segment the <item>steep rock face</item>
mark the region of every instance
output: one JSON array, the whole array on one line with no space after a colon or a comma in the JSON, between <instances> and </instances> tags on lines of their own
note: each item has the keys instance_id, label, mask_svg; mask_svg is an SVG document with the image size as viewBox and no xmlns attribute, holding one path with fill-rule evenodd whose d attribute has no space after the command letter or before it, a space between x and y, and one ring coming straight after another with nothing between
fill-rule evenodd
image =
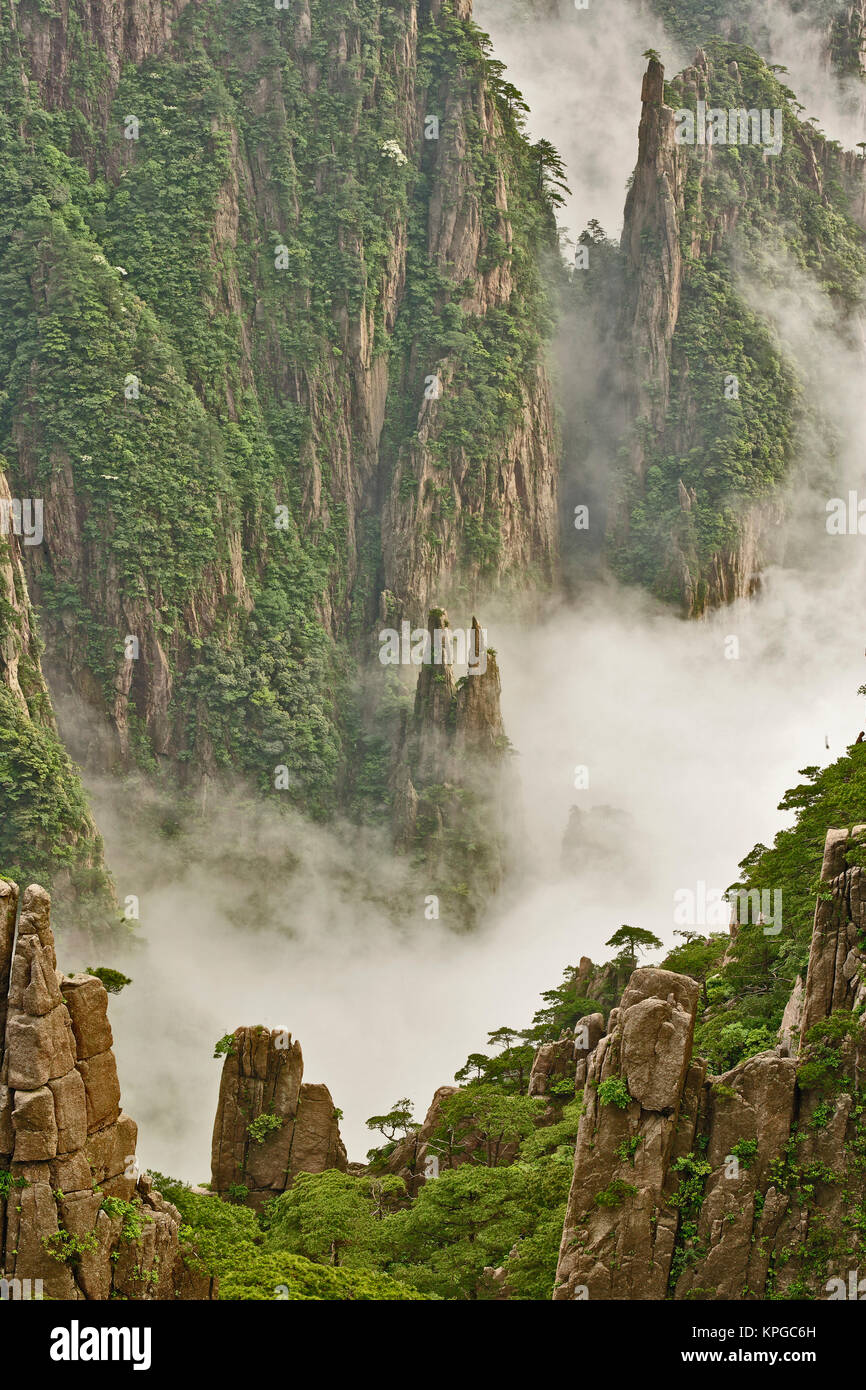
<instances>
[{"instance_id":1,"label":"steep rock face","mask_svg":"<svg viewBox=\"0 0 866 1390\"><path fill-rule=\"evenodd\" d=\"M341 1139L335 1106L327 1086L303 1082L303 1059L300 1044L284 1032L260 1027L239 1027L233 1035L233 1045L224 1062L212 1142L212 1190L222 1197L232 1196L232 1189L247 1188L243 1200L256 1209L289 1187L299 1172L319 1173L331 1168L346 1172L347 1154ZM274 1117L269 1126L267 1120L256 1129L255 1122L263 1117Z\"/></svg>"},{"instance_id":2,"label":"steep rock face","mask_svg":"<svg viewBox=\"0 0 866 1390\"><path fill-rule=\"evenodd\" d=\"M674 1157L688 1150L695 1123L699 1069L689 1066L699 992L697 983L666 971L645 969L636 971L610 1021L610 1032L598 1045L590 1062L575 1153L574 1177L568 1203L554 1298L664 1298L678 1218L670 1203L673 1186L669 1169ZM604 1083L624 1085L625 1106L609 1098Z\"/></svg>"},{"instance_id":3,"label":"steep rock face","mask_svg":"<svg viewBox=\"0 0 866 1390\"><path fill-rule=\"evenodd\" d=\"M442 1109L450 1097L457 1094L460 1088L453 1086L444 1086L437 1089L421 1125L398 1142L387 1158L386 1170L402 1178L411 1197L415 1197L426 1182L438 1176L441 1172L484 1161L491 1162L492 1147L479 1131L475 1117L466 1114L457 1122L450 1121ZM517 1143L505 1142L498 1146L495 1156L495 1166L505 1166L515 1161L518 1150Z\"/></svg>"},{"instance_id":4,"label":"steep rock face","mask_svg":"<svg viewBox=\"0 0 866 1390\"><path fill-rule=\"evenodd\" d=\"M0 805L0 867L5 873L23 878L38 874L52 886L65 918L99 929L113 914L115 903L104 863L102 842L90 814L80 778L61 745L41 664L39 639L26 585L22 555L29 531L34 540L38 525L34 499L11 498L6 477L0 469Z\"/></svg>"},{"instance_id":5,"label":"steep rock face","mask_svg":"<svg viewBox=\"0 0 866 1390\"><path fill-rule=\"evenodd\" d=\"M567 1036L551 1043L543 1044L536 1052L529 1078L528 1093L530 1097L542 1097L550 1095L553 1087L562 1082L573 1080L576 1068L576 1054L575 1041L572 1036Z\"/></svg>"},{"instance_id":6,"label":"steep rock face","mask_svg":"<svg viewBox=\"0 0 866 1390\"><path fill-rule=\"evenodd\" d=\"M47 106L55 108L72 102L76 94L70 71L82 40L94 45L104 57L108 79L101 94L87 112L107 122L110 97L117 88L123 62L141 63L164 51L170 40L172 25L189 0L135 0L134 5L125 0L99 0L79 8L70 4L61 5L46 23L46 15L35 7L21 7L15 34L20 53L29 60L29 76L37 86Z\"/></svg>"},{"instance_id":7,"label":"steep rock face","mask_svg":"<svg viewBox=\"0 0 866 1390\"><path fill-rule=\"evenodd\" d=\"M856 826L850 833L846 830L830 831L826 839L821 875L822 891L817 903L800 1031L802 1041L813 1025L837 1009L850 1010L866 998L863 982L866 957L863 946L866 929L866 897L861 886L863 871L858 863L848 864L849 854L861 847L866 827Z\"/></svg>"},{"instance_id":8,"label":"steep rock face","mask_svg":"<svg viewBox=\"0 0 866 1390\"><path fill-rule=\"evenodd\" d=\"M651 58L644 78L637 164L626 204L621 267L620 314L615 348L623 415L617 434L628 458L608 503L608 552L616 568L694 616L753 593L767 564L779 554L780 483L795 467L800 394L792 364L743 289L742 273L767 279L768 271L748 241L756 217L774 224L774 258L797 263L823 286L842 320L860 292L846 270L834 275L833 227L841 228L851 266L863 266L863 159L846 155L802 122L774 74L753 51L714 41L696 52L692 63L666 85L662 65ZM751 126L729 123L735 112L766 111L776 122L777 145L766 154ZM705 138L701 112L725 121L725 139ZM805 188L815 213L807 230L800 223ZM683 112L691 113L691 133L684 123Z\"/></svg>"},{"instance_id":9,"label":"steep rock face","mask_svg":"<svg viewBox=\"0 0 866 1390\"><path fill-rule=\"evenodd\" d=\"M830 18L827 29L829 57L838 71L846 75L866 76L866 3L862 0L850 0L839 8L838 12ZM861 97L860 111L864 111L864 104Z\"/></svg>"},{"instance_id":10,"label":"steep rock face","mask_svg":"<svg viewBox=\"0 0 866 1390\"><path fill-rule=\"evenodd\" d=\"M570 1083L572 1093L585 1087L589 1064L597 1046L605 1032L604 1017L601 1013L593 1013L578 1020L572 1032L554 1042L543 1044L535 1054L529 1080L528 1093L530 1097L556 1097L556 1083Z\"/></svg>"},{"instance_id":11,"label":"steep rock face","mask_svg":"<svg viewBox=\"0 0 866 1390\"><path fill-rule=\"evenodd\" d=\"M664 101L664 67L652 58L644 75L641 96L642 103L637 164L634 179L626 200L622 243L632 280L631 291L625 311L639 367L637 399L634 404L638 416L647 417L654 432L663 428L670 397L669 355L679 313L683 269L679 215L687 171L687 160L674 141L674 112ZM642 441L635 439L632 460L634 471L642 481L645 475L646 457ZM646 243L653 244L654 255L646 255Z\"/></svg>"},{"instance_id":12,"label":"steep rock face","mask_svg":"<svg viewBox=\"0 0 866 1390\"><path fill-rule=\"evenodd\" d=\"M23 892L18 917L18 886L0 880L0 1022L4 1022L0 1060L0 1164L8 1194L0 1203L0 1275L11 1280L42 1280L43 1296L54 1299L207 1299L213 1295L212 1281L193 1274L180 1243L180 1215L138 1173L135 1157L137 1126L122 1110L104 985L88 975L65 976L57 971L48 894L36 885Z\"/></svg>"},{"instance_id":13,"label":"steep rock face","mask_svg":"<svg viewBox=\"0 0 866 1390\"><path fill-rule=\"evenodd\" d=\"M24 130L42 112L80 112L84 123L67 148L64 120L46 126L62 156L36 151L35 188L56 177L63 186L10 209L8 251L20 293L35 296L37 333L9 345L17 384L3 412L2 434L15 484L46 499L46 542L28 560L31 591L43 610L52 687L102 714L106 732L76 752L99 765L145 752L169 763L190 752L194 775L213 776L229 754L261 780L269 773L265 756L313 692L321 712L308 796L326 796L338 773L341 712L332 647L371 626L384 592L398 615L421 616L435 590L465 594L535 574L550 577L556 553L555 428L541 342L542 298L534 251L554 234L550 208L538 196L537 166L486 63L468 3L377 5L361 15L353 0L293 0L289 11L224 6L212 22L197 5L86 4L73 0L56 22L32 5L14 6L5 43L13 169L32 158ZM253 729L219 701L228 680L274 695L253 702ZM92 210L79 178L81 160L104 185L105 204ZM293 672L304 666L303 696L272 668L275 647ZM65 341L63 372L51 366L50 334Z\"/></svg>"},{"instance_id":14,"label":"steep rock face","mask_svg":"<svg viewBox=\"0 0 866 1390\"><path fill-rule=\"evenodd\" d=\"M637 970L590 1061L554 1298L722 1299L839 1297L864 1254L856 1216L866 1200L863 1160L866 1138L862 1117L866 1038L862 1010L866 995L858 863L863 830L828 832L807 978L796 985L777 1049L747 1059L720 1077L706 1077L706 1063L690 1054L699 985L688 978L656 970Z\"/></svg>"},{"instance_id":15,"label":"steep rock face","mask_svg":"<svg viewBox=\"0 0 866 1390\"><path fill-rule=\"evenodd\" d=\"M430 895L444 902L456 925L469 925L481 916L487 896L499 887L506 867L506 821L501 804L509 793L507 742L500 709L501 683L495 651L486 646L486 636L475 617L466 642L468 673L455 682L452 658L456 651L446 611L434 608L428 618L429 659L421 666L416 690L413 717L402 729L391 780L394 836L397 846L415 854L426 869Z\"/></svg>"}]
</instances>

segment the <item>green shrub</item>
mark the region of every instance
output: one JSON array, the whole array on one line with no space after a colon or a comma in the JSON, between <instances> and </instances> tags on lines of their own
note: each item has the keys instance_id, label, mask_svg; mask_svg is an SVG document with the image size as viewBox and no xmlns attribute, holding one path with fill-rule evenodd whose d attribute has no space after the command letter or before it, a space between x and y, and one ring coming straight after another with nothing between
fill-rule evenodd
<instances>
[{"instance_id":1,"label":"green shrub","mask_svg":"<svg viewBox=\"0 0 866 1390\"><path fill-rule=\"evenodd\" d=\"M611 1181L605 1189L595 1195L594 1201L597 1206L611 1208L619 1206L627 1196L635 1196L638 1189L618 1178Z\"/></svg>"},{"instance_id":2,"label":"green shrub","mask_svg":"<svg viewBox=\"0 0 866 1390\"><path fill-rule=\"evenodd\" d=\"M213 1056L215 1060L222 1056L234 1055L235 1047L235 1039L234 1034L228 1034L224 1035L215 1043Z\"/></svg>"},{"instance_id":3,"label":"green shrub","mask_svg":"<svg viewBox=\"0 0 866 1390\"><path fill-rule=\"evenodd\" d=\"M108 993L117 995L123 988L132 983L132 979L121 972L107 967L100 967L96 968L88 966L85 973L96 977L102 982Z\"/></svg>"},{"instance_id":4,"label":"green shrub","mask_svg":"<svg viewBox=\"0 0 866 1390\"><path fill-rule=\"evenodd\" d=\"M247 1125L247 1132L252 1140L259 1145L263 1144L268 1135L280 1129L284 1122L282 1118L272 1113L262 1113Z\"/></svg>"},{"instance_id":5,"label":"green shrub","mask_svg":"<svg viewBox=\"0 0 866 1390\"><path fill-rule=\"evenodd\" d=\"M621 1109L626 1109L632 1101L624 1079L620 1077L609 1077L598 1086L598 1100L604 1106L612 1104Z\"/></svg>"}]
</instances>

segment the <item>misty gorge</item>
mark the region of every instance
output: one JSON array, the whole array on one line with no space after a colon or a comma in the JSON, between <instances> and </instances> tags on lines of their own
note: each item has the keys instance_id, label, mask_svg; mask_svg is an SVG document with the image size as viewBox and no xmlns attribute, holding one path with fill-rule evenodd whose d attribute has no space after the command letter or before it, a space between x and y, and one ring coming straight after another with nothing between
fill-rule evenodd
<instances>
[{"instance_id":1,"label":"misty gorge","mask_svg":"<svg viewBox=\"0 0 866 1390\"><path fill-rule=\"evenodd\" d=\"M167 0L0 0L0 1303L44 1303L45 1329L64 1327L51 1360L126 1360L159 1373L161 1317L214 1318L237 1335L260 1303L627 1303L630 1327L671 1326L669 1356L679 1363L704 1333L728 1360L808 1359L802 1345L712 1330L764 1320L823 1330L816 1305L866 1298L866 561L860 512L866 454L866 0ZM110 1321L155 1330L152 1350L96 1335Z\"/></svg>"}]
</instances>

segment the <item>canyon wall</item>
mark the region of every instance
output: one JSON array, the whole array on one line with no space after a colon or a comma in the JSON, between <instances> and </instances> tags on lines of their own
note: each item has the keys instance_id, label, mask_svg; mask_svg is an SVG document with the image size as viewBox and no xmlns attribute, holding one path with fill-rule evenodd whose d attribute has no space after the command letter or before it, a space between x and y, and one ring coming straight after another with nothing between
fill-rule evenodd
<instances>
[{"instance_id":1,"label":"canyon wall","mask_svg":"<svg viewBox=\"0 0 866 1390\"><path fill-rule=\"evenodd\" d=\"M295 794L305 806L333 806L346 775L345 719L352 700L345 648L363 661L375 622L422 618L433 598L468 603L478 590L550 582L556 559L556 434L544 353L547 311L536 258L555 236L542 170L472 22L470 0L356 6L355 0L294 0L287 9L201 4L64 4L53 19L31 0L10 7L0 36L6 83L11 201L0 251L8 273L0 318L9 325L0 442L16 492L45 500L45 542L25 555L30 593L41 613L49 685L64 711L73 754L89 765L161 765L197 783L234 764L267 788L276 763L305 748Z\"/></svg>"},{"instance_id":2,"label":"canyon wall","mask_svg":"<svg viewBox=\"0 0 866 1390\"><path fill-rule=\"evenodd\" d=\"M101 935L118 917L117 905L104 860L103 843L91 815L79 774L61 742L41 661L42 646L27 587L22 552L39 533L39 514L10 495L7 479L0 468L0 873L17 880L35 872L50 886L67 919L86 939Z\"/></svg>"}]
</instances>

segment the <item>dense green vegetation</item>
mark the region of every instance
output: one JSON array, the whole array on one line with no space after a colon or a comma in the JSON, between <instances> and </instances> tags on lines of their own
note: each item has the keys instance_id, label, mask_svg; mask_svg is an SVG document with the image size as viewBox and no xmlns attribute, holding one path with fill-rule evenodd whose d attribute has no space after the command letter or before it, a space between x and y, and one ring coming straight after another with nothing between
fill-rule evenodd
<instances>
[{"instance_id":1,"label":"dense green vegetation","mask_svg":"<svg viewBox=\"0 0 866 1390\"><path fill-rule=\"evenodd\" d=\"M167 715L175 764L242 770L264 791L273 790L276 767L292 769L283 799L319 816L347 804L355 815L382 815L389 769L380 713L363 705L352 678L352 640L365 646L381 588L380 492L397 466L412 493L406 450L412 448L426 375L447 370L450 386L430 446L442 471L441 518L453 512L455 460L466 484L465 564L480 569L499 561L498 512L488 458L498 458L521 411L550 324L536 260L551 238L560 167L549 145L531 146L523 132L525 107L492 58L484 34L450 5L421 25L417 72L404 70L409 11L383 0L311 0L312 36L301 52L291 17L253 0L188 6L177 22L174 43L162 57L124 68L117 90L75 4L71 5L69 93L49 111L21 80L11 0L0 3L0 166L5 192L0 224L0 442L15 487L47 497L47 527L61 524L55 506L71 484L78 502L74 543L41 569L35 595L50 637L75 624L73 663L112 708L125 635L106 611L136 613L149 664L159 641L173 684ZM483 274L506 266L514 289L507 304L483 314L427 247L431 199L454 196L458 184L476 197L483 223ZM390 373L380 484L368 488L352 416L357 372L347 348L348 324L361 317ZM422 139L405 151L406 85L413 79L419 100L461 125L467 160L442 172L438 143ZM138 674L131 688L132 753L147 770L158 771ZM408 250L405 285L395 322L385 306L403 227ZM356 537L349 534L348 491L360 496ZM503 187L509 200L509 238L498 204ZM98 115L111 98L106 130Z\"/></svg>"},{"instance_id":2,"label":"dense green vegetation","mask_svg":"<svg viewBox=\"0 0 866 1390\"><path fill-rule=\"evenodd\" d=\"M290 1190L269 1202L259 1218L246 1206L202 1196L162 1174L152 1175L160 1191L179 1208L203 1269L220 1276L221 1298L335 1298L428 1297L470 1301L496 1298L503 1285L491 1272L500 1269L512 1297L545 1301L551 1295L582 1101L571 1081L552 1088L552 1102L526 1097L529 1067L537 1042L556 1039L569 1020L575 1022L585 1003L569 985L575 972L567 971L564 985L548 993L530 1028L521 1032L504 1026L488 1035L493 1052L473 1054L456 1079L476 1075L444 1102L427 1151L439 1158L439 1177L426 1183L411 1201L403 1178L387 1170L397 1144L417 1130L411 1101L403 1097L386 1113L371 1118L368 1125L386 1137L386 1144L370 1152L368 1173L358 1177L333 1170L298 1176Z\"/></svg>"},{"instance_id":3,"label":"dense green vegetation","mask_svg":"<svg viewBox=\"0 0 866 1390\"><path fill-rule=\"evenodd\" d=\"M622 469L620 511L627 519L611 535L610 558L619 575L647 586L665 600L680 602L683 558L695 582L691 611L701 613L709 598L707 579L715 557L736 551L749 510L771 498L796 465L806 410L796 371L770 325L751 306L745 284L751 277L769 287L801 271L831 300L842 320L859 301L866 262L864 235L851 217L837 146L799 117L802 109L775 69L749 48L717 40L706 44L708 104L723 109L782 110L784 133L780 152L769 156L753 144L715 144L711 160L698 144L678 146L678 158L686 164L679 233L684 272L679 312L669 357L670 396L661 428L644 418L636 423L645 456L644 477ZM677 78L666 84L665 100L673 109L695 109L695 98ZM665 254L648 230L642 250L642 272ZM680 483L692 500L684 507ZM831 456L833 433L825 428Z\"/></svg>"},{"instance_id":4,"label":"dense green vegetation","mask_svg":"<svg viewBox=\"0 0 866 1390\"><path fill-rule=\"evenodd\" d=\"M726 36L740 44L747 44L765 52L775 19L772 12L754 4L754 0L726 0L723 13L707 0L653 0L652 7L664 22L667 32L688 47L705 44L724 28ZM814 30L814 43L819 43L820 30L829 32L831 55L838 72L860 75L859 54L859 24L856 11L833 0L789 0L786 8L795 14L805 14Z\"/></svg>"},{"instance_id":5,"label":"dense green vegetation","mask_svg":"<svg viewBox=\"0 0 866 1390\"><path fill-rule=\"evenodd\" d=\"M667 967L704 977L706 1002L696 1032L696 1047L718 1073L773 1044L784 1008L798 974L805 976L826 833L829 828L849 828L862 823L866 809L866 744L853 744L843 757L823 769L812 767L800 771L805 781L785 794L779 808L795 812L795 823L777 835L771 848L758 844L741 863L741 878L732 890L782 891L783 925L779 935L768 935L753 921L740 926L733 946L725 935L708 944L692 943L692 969L684 961L681 949L667 958ZM712 969L730 945L727 963L717 970Z\"/></svg>"},{"instance_id":6,"label":"dense green vegetation","mask_svg":"<svg viewBox=\"0 0 866 1390\"><path fill-rule=\"evenodd\" d=\"M10 691L0 681L0 876L24 886L36 881L53 892L61 923L76 920L96 930L116 922L119 916L110 880L104 866L102 840L94 825L80 779L52 724L28 715Z\"/></svg>"},{"instance_id":7,"label":"dense green vegetation","mask_svg":"<svg viewBox=\"0 0 866 1390\"><path fill-rule=\"evenodd\" d=\"M527 1097L528 1076L537 1047L571 1035L581 1016L611 1009L637 960L637 951L661 944L641 927L621 926L609 940L619 953L588 976L570 966L525 1029L500 1026L489 1033L487 1050L472 1053L455 1075L459 1088L441 1102L424 1140L425 1166L434 1155L439 1169L411 1198L403 1177L414 1178L416 1121L412 1101L405 1097L367 1122L386 1142L370 1151L365 1174L303 1174L258 1217L244 1205L224 1204L157 1175L157 1186L180 1208L203 1268L220 1276L222 1298L433 1298L474 1301L508 1297L544 1301L551 1296L583 1098L574 1088L574 1066L570 1048L561 1075L551 1072L546 1099ZM702 987L695 1048L716 1075L775 1044L781 1015L798 973L805 972L826 831L866 820L866 744L855 744L830 768L803 770L807 781L785 795L781 808L796 811L794 824L778 834L772 847L759 845L743 860L741 880L728 891L783 889L783 931L768 936L758 923L741 924L736 936L679 931L680 942L659 961L664 968L692 976ZM820 1099L794 1128L787 1156L772 1180L808 1206L818 1183L842 1181L815 1165L798 1163L798 1146L831 1116L840 1084L841 1049L859 1026L856 1017L839 1010L810 1031L797 1079ZM697 1225L708 1172L704 1135L693 1152L676 1160L679 1183L671 1204L681 1213L670 1286L698 1255ZM610 1076L598 1088L598 1104L626 1110L632 1100L623 1076ZM635 1188L620 1175L596 1196L599 1206L618 1206ZM833 1243L833 1250L846 1251L862 1217L859 1206ZM757 1140L742 1139L731 1151L746 1170L756 1160ZM787 1252L794 1262L827 1260L827 1249L808 1246ZM634 1167L638 1136L620 1145L620 1162ZM859 1118L852 1159L862 1160L862 1124ZM716 1103L724 1103L725 1086L715 1086ZM797 1285L793 1296L813 1296Z\"/></svg>"},{"instance_id":8,"label":"dense green vegetation","mask_svg":"<svg viewBox=\"0 0 866 1390\"><path fill-rule=\"evenodd\" d=\"M271 1201L260 1220L247 1208L192 1194L188 1188L156 1175L157 1186L180 1210L204 1268L220 1276L222 1298L271 1298L278 1283L289 1285L288 1297L435 1297L462 1301L495 1298L498 1287L488 1271L503 1266L514 1297L544 1300L550 1298L568 1188L580 1101L567 1105L560 1123L527 1136L516 1160L500 1166L479 1161L444 1170L409 1203L402 1178L384 1174L356 1177L334 1171L299 1175L290 1191Z\"/></svg>"}]
</instances>

